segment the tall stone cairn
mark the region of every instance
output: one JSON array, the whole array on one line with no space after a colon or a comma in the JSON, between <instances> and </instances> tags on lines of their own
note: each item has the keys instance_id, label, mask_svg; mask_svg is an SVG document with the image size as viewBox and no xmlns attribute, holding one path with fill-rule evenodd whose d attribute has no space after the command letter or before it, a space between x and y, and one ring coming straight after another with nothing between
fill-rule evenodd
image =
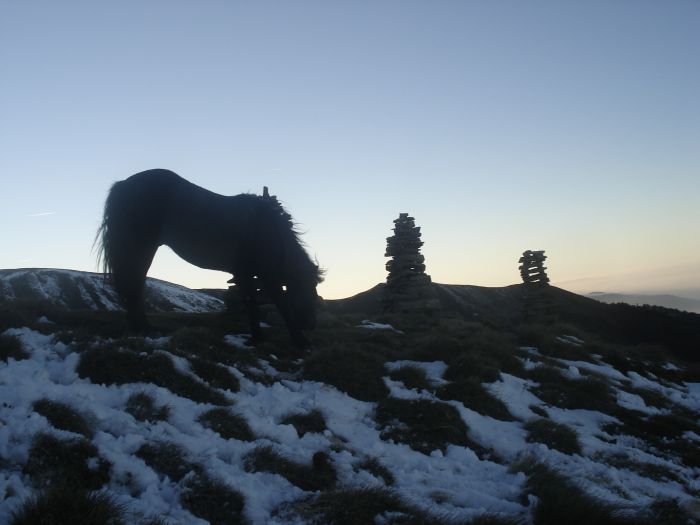
<instances>
[{"instance_id":1,"label":"tall stone cairn","mask_svg":"<svg viewBox=\"0 0 700 525\"><path fill-rule=\"evenodd\" d=\"M383 308L387 311L416 311L434 310L439 308L439 301L432 285L430 276L425 273L425 258L420 252L422 245L420 227L415 226L415 219L406 213L401 213L398 219L394 220L394 235L387 238L387 245L385 257L392 257L385 265L388 272L386 289Z\"/></svg>"},{"instance_id":2,"label":"tall stone cairn","mask_svg":"<svg viewBox=\"0 0 700 525\"><path fill-rule=\"evenodd\" d=\"M522 280L526 284L531 284L548 285L549 281L544 266L544 262L547 257L544 254L544 250L536 251L526 250L519 260L520 265L519 268Z\"/></svg>"}]
</instances>

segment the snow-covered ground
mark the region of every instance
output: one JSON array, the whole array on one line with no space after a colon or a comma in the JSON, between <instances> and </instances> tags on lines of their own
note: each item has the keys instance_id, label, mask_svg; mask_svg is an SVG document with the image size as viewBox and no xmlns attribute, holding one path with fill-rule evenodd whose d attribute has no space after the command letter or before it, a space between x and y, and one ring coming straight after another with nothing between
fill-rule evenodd
<instances>
[{"instance_id":1,"label":"snow-covered ground","mask_svg":"<svg viewBox=\"0 0 700 525\"><path fill-rule=\"evenodd\" d=\"M531 392L532 382L502 372L500 380L486 385L520 421L501 421L480 414L455 401L450 401L469 427L470 437L505 460L501 463L481 459L468 447L450 445L427 456L406 445L383 440L373 416L375 403L359 401L323 383L291 379L282 373L273 384L254 383L236 368L228 368L241 382L240 392L222 391L248 423L258 439L250 442L224 438L196 421L211 405L197 403L151 384L99 385L79 377L75 370L80 356L68 345L28 328L6 330L6 334L18 337L32 358L0 362L0 523L6 523L12 511L33 492L21 468L27 461L32 437L43 431L63 438L77 435L54 428L31 408L36 399L46 398L70 404L90 421L96 433L92 439L100 455L112 463L107 490L128 507L145 516L159 516L173 523L206 524L182 507L178 498L183 486L156 473L134 454L144 443L165 441L178 444L210 475L240 492L245 498L244 514L254 524L287 523L273 511L283 503L299 500L305 493L277 474L245 471L242 457L260 445L269 445L286 457L306 465L319 450L328 453L342 487L379 486L382 480L355 465L363 459L376 458L391 471L397 481L393 487L401 497L427 510L466 519L488 512L528 518L530 511L521 500L526 476L508 471L509 463L528 455L567 475L599 499L630 508L640 508L660 497L675 498L688 508L697 503L691 493L700 494L700 469L684 468L637 446L633 439L611 440L600 427L614 417L590 410L568 410L546 406L550 419L576 428L583 450L581 454L565 454L538 443L528 443L522 421L537 417L530 407L546 405ZM665 386L631 372L625 375L606 364L559 360L572 377L585 368L616 381L627 379L657 389L687 407L700 411L700 384ZM432 392L407 389L401 382L389 380L388 372L409 364L423 369L432 385L444 384L445 362L395 361L387 364L386 384L395 398L436 400ZM128 397L137 392L147 392L172 411L167 421L140 422L124 410ZM669 469L678 476L673 480L652 480L624 468L617 468L595 459L616 454ZM323 433L307 433L301 438L293 426L279 423L287 415L315 410L322 412L328 429ZM231 352L239 352L246 337L234 333L227 337ZM620 397L620 404L648 410L642 398ZM166 351L167 337L150 342ZM267 374L276 374L273 361L265 364ZM178 368L187 370L187 361L178 357ZM375 329L392 329L387 326L371 326Z\"/></svg>"},{"instance_id":2,"label":"snow-covered ground","mask_svg":"<svg viewBox=\"0 0 700 525\"><path fill-rule=\"evenodd\" d=\"M119 301L114 289L105 282L104 274L61 269L50 269L28 268L30 269L0 270L0 298L7 303L16 300L44 301L59 306L73 309L120 310ZM220 299L171 283L148 277L146 284L146 301L148 310L194 312L205 312L221 310L224 306Z\"/></svg>"}]
</instances>

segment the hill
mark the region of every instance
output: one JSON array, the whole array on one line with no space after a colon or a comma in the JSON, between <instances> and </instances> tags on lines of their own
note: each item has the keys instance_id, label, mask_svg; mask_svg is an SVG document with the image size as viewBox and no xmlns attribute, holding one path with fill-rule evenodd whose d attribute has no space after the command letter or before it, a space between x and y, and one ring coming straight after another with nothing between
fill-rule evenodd
<instances>
[{"instance_id":1,"label":"hill","mask_svg":"<svg viewBox=\"0 0 700 525\"><path fill-rule=\"evenodd\" d=\"M528 314L528 292L517 286L496 289L439 285L443 309L428 316L415 313L383 314L373 307L382 287L342 301L325 301L311 351L300 356L290 345L280 317L267 310L267 342L251 348L245 344L246 320L221 313L156 312L149 316L155 331L147 337L126 334L122 311L74 309L44 303L6 302L0 304L0 485L0 524L37 523L50 507L77 524L89 511L106 517L92 523L169 524L482 524L672 524L700 522L700 425L700 375L694 366L673 357L663 346L627 341L618 308L555 289L545 291L556 310L541 312L541 319ZM631 311L668 320L667 311L628 306Z\"/></svg>"},{"instance_id":2,"label":"hill","mask_svg":"<svg viewBox=\"0 0 700 525\"><path fill-rule=\"evenodd\" d=\"M596 292L589 294L589 297L602 302L609 303L625 303L633 305L650 305L681 310L694 313L700 313L700 300L668 294L647 295L645 294L629 294Z\"/></svg>"},{"instance_id":3,"label":"hill","mask_svg":"<svg viewBox=\"0 0 700 525\"><path fill-rule=\"evenodd\" d=\"M119 302L114 291L105 281L103 274L60 269L24 268L0 270L0 301L5 302L25 301L32 302L42 302L74 310L86 309L93 310L120 310ZM157 279L147 278L145 295L147 309L153 311L172 311L203 312L221 310L224 302L208 294L192 290L185 287Z\"/></svg>"}]
</instances>

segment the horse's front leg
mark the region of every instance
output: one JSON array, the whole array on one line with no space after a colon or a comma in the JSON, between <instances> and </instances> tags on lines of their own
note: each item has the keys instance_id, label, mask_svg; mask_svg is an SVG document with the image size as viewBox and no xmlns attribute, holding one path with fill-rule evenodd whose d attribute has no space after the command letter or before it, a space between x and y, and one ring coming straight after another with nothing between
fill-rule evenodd
<instances>
[{"instance_id":1,"label":"horse's front leg","mask_svg":"<svg viewBox=\"0 0 700 525\"><path fill-rule=\"evenodd\" d=\"M307 349L311 346L310 342L304 335L295 320L294 313L290 305L287 297L281 288L269 294L272 298L277 308L284 320L293 345L297 348L302 350Z\"/></svg>"},{"instance_id":2,"label":"horse's front leg","mask_svg":"<svg viewBox=\"0 0 700 525\"><path fill-rule=\"evenodd\" d=\"M257 344L263 341L262 330L260 324L260 316L257 298L257 286L254 278L252 274L245 273L239 274L235 277L235 281L240 290L246 312L249 318L251 333L250 344Z\"/></svg>"}]
</instances>

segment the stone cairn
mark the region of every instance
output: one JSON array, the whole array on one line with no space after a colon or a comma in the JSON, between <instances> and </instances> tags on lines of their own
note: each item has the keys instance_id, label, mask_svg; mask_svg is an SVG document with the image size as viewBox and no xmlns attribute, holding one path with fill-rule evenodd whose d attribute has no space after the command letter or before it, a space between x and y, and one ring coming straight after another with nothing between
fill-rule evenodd
<instances>
[{"instance_id":1,"label":"stone cairn","mask_svg":"<svg viewBox=\"0 0 700 525\"><path fill-rule=\"evenodd\" d=\"M525 284L537 284L546 285L550 282L545 271L544 262L547 257L544 254L544 250L536 251L526 250L519 260L520 265L519 268L522 279Z\"/></svg>"},{"instance_id":2,"label":"stone cairn","mask_svg":"<svg viewBox=\"0 0 700 525\"><path fill-rule=\"evenodd\" d=\"M406 213L401 213L398 219L394 220L394 235L387 238L387 245L385 257L392 257L385 265L388 272L384 301L384 311L426 311L439 309L439 301L436 293L432 285L430 276L425 273L425 258L420 252L421 247L424 243L420 240L420 227L415 226L415 219Z\"/></svg>"},{"instance_id":3,"label":"stone cairn","mask_svg":"<svg viewBox=\"0 0 700 525\"><path fill-rule=\"evenodd\" d=\"M520 265L519 268L522 279L525 285L524 292L524 319L530 322L546 322L553 321L554 317L554 308L548 293L546 293L549 286L549 279L546 274L544 263L546 257L543 250L537 251L526 250L519 260Z\"/></svg>"}]
</instances>

